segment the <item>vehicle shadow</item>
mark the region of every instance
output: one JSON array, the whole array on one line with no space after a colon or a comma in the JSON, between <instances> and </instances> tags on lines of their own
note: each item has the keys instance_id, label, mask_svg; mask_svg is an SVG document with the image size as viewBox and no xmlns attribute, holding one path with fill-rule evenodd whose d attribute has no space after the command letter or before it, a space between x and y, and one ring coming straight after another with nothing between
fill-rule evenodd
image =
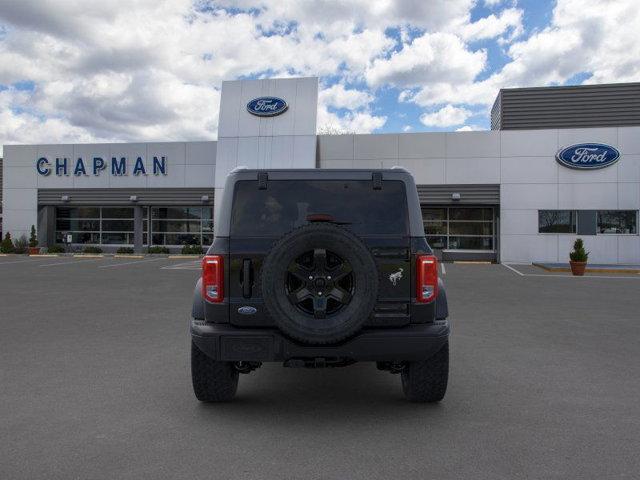
<instances>
[{"instance_id":1,"label":"vehicle shadow","mask_svg":"<svg viewBox=\"0 0 640 480\"><path fill-rule=\"evenodd\" d=\"M240 421L273 422L301 423L308 426L316 424L325 426L335 424L343 425L346 419L352 424L359 422L385 422L386 418L396 421L406 416L407 420L415 421L416 409L423 415L440 415L446 404L446 400L439 404L419 404L408 402L402 392L400 376L377 370L374 364L360 364L344 368L308 369L289 369L276 365L265 366L248 376L241 376L237 397L232 402L216 404L199 404L198 416L216 418L224 417L226 422L236 418Z\"/></svg>"}]
</instances>

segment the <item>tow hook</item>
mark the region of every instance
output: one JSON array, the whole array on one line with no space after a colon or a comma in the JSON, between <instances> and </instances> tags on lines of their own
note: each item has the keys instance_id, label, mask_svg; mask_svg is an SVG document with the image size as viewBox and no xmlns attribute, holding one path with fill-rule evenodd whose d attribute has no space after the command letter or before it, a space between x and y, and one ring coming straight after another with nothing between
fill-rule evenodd
<instances>
[{"instance_id":1,"label":"tow hook","mask_svg":"<svg viewBox=\"0 0 640 480\"><path fill-rule=\"evenodd\" d=\"M244 362L240 361L242 362L236 362L234 366L239 373L246 374L261 367L262 363L260 362Z\"/></svg>"}]
</instances>

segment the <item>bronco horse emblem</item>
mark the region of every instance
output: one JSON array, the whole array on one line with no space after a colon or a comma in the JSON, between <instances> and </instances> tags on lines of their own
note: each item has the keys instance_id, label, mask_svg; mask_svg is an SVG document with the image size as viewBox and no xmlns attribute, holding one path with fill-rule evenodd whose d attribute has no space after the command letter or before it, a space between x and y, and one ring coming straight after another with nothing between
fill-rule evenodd
<instances>
[{"instance_id":1,"label":"bronco horse emblem","mask_svg":"<svg viewBox=\"0 0 640 480\"><path fill-rule=\"evenodd\" d=\"M402 277L403 268L399 268L399 271L396 272L389 275L389 279L394 287L395 286L396 286L398 279L399 281Z\"/></svg>"}]
</instances>

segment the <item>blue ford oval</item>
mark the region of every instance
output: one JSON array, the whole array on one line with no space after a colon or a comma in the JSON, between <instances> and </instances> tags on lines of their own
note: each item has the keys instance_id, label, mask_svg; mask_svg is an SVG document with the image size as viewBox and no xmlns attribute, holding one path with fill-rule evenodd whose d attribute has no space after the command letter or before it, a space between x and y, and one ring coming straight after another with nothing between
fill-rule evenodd
<instances>
[{"instance_id":1,"label":"blue ford oval","mask_svg":"<svg viewBox=\"0 0 640 480\"><path fill-rule=\"evenodd\" d=\"M277 97L260 97L252 100L247 104L247 109L249 113L258 116L274 116L282 114L287 110L288 106L285 100Z\"/></svg>"},{"instance_id":2,"label":"blue ford oval","mask_svg":"<svg viewBox=\"0 0 640 480\"><path fill-rule=\"evenodd\" d=\"M615 148L606 144L594 143L584 143L570 146L564 148L557 153L556 158L559 163L569 168L590 170L604 168L617 162L620 156L619 151Z\"/></svg>"}]
</instances>

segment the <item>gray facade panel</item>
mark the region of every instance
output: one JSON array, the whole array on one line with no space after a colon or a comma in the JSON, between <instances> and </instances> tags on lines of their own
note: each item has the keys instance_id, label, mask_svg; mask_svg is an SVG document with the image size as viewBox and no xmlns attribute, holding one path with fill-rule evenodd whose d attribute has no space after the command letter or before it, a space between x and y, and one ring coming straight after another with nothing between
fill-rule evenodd
<instances>
[{"instance_id":1,"label":"gray facade panel","mask_svg":"<svg viewBox=\"0 0 640 480\"><path fill-rule=\"evenodd\" d=\"M500 185L471 185L465 184L463 185L417 185L419 198L421 205L500 205ZM459 199L454 199L454 194L459 194Z\"/></svg>"},{"instance_id":2,"label":"gray facade panel","mask_svg":"<svg viewBox=\"0 0 640 480\"><path fill-rule=\"evenodd\" d=\"M499 92L491 112L491 129L496 130L554 128L570 128L616 126L633 126L640 125L640 83L587 85L564 87L548 87L504 89Z\"/></svg>"},{"instance_id":3,"label":"gray facade panel","mask_svg":"<svg viewBox=\"0 0 640 480\"><path fill-rule=\"evenodd\" d=\"M38 189L38 205L78 205L89 206L94 205L98 206L113 205L176 205L181 206L196 205L214 205L214 189L189 188L122 189L102 188L100 189ZM131 201L132 196L137 197L137 201ZM67 196L69 200L63 200L63 196ZM209 198L203 201L203 197Z\"/></svg>"}]
</instances>

